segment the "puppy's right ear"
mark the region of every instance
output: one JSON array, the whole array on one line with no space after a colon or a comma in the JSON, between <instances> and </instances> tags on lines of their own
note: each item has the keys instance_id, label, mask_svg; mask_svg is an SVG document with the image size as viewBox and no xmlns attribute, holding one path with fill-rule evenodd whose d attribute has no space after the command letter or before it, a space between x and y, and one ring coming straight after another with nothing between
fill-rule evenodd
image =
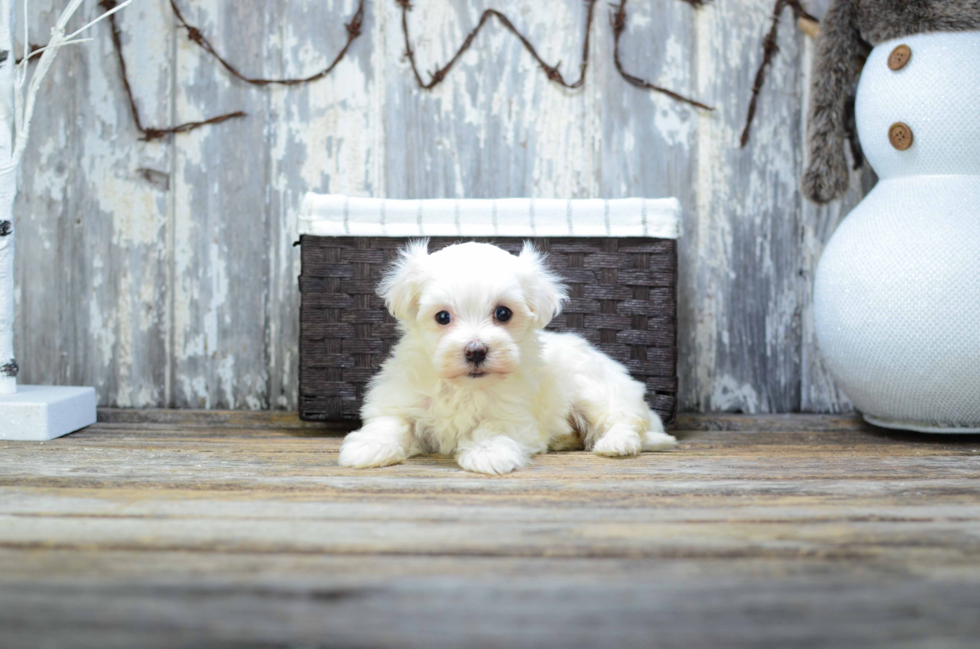
<instances>
[{"instance_id":1,"label":"puppy's right ear","mask_svg":"<svg viewBox=\"0 0 980 649\"><path fill-rule=\"evenodd\" d=\"M398 259L393 266L384 276L379 286L378 291L390 313L399 320L414 320L417 315L419 301L423 285L427 278L425 263L428 256L428 239L412 241L400 250Z\"/></svg>"}]
</instances>

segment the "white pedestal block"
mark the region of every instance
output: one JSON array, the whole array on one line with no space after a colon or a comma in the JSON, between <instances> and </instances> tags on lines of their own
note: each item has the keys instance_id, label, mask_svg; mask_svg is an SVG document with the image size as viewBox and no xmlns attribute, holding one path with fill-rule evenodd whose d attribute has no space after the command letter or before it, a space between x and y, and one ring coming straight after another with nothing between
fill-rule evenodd
<instances>
[{"instance_id":1,"label":"white pedestal block","mask_svg":"<svg viewBox=\"0 0 980 649\"><path fill-rule=\"evenodd\" d=\"M96 423L96 394L94 388L86 387L26 386L19 385L15 394L0 395L0 440L11 441L47 441L76 431Z\"/></svg>"}]
</instances>

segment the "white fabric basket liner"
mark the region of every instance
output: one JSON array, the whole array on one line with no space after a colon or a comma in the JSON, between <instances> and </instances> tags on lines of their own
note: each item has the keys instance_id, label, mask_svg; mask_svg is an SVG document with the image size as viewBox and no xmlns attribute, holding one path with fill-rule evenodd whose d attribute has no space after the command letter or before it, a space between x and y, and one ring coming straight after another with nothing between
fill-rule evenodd
<instances>
[{"instance_id":1,"label":"white fabric basket liner","mask_svg":"<svg viewBox=\"0 0 980 649\"><path fill-rule=\"evenodd\" d=\"M401 200L366 198L308 193L303 202L298 227L299 235L378 237L432 237L453 236L476 237L640 237L676 239L680 236L680 204L676 198L655 199L633 198L612 200L596 199L447 199Z\"/></svg>"}]
</instances>

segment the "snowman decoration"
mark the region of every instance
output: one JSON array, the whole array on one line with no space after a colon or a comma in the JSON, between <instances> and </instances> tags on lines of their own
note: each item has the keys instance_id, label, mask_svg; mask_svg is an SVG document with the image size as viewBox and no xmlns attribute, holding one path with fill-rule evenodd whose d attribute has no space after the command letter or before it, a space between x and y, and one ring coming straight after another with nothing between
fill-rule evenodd
<instances>
[{"instance_id":1,"label":"snowman decoration","mask_svg":"<svg viewBox=\"0 0 980 649\"><path fill-rule=\"evenodd\" d=\"M850 62L860 51L862 39L874 45L861 71L855 110L858 133L867 158L881 180L866 198L845 218L825 248L815 277L814 302L815 327L821 351L838 384L870 423L885 427L935 433L980 433L980 4L972 0L941 0L929 11L886 0L837 0L825 16L819 37L808 135L810 159L802 190L814 202L832 201L846 190L848 172L843 150L843 104L851 74Z\"/></svg>"}]
</instances>

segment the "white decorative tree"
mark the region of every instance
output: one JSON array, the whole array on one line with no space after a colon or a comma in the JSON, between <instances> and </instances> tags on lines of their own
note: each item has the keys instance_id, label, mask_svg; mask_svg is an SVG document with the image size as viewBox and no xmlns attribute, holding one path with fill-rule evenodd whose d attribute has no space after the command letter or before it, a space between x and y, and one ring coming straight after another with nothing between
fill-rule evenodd
<instances>
[{"instance_id":1,"label":"white decorative tree","mask_svg":"<svg viewBox=\"0 0 980 649\"><path fill-rule=\"evenodd\" d=\"M0 0L0 439L44 440L71 432L95 422L95 394L93 388L58 388L22 386L18 391L18 364L14 356L13 334L15 313L14 294L14 250L15 224L13 210L17 189L17 171L28 141L31 121L40 86L62 46L91 40L75 38L99 21L129 5L133 0L128 0L69 34L66 26L85 0L69 0L52 31L49 43L35 52L30 52L27 21L29 0L24 0L24 55L18 64L14 50L15 0ZM29 74L32 59L39 57L33 74Z\"/></svg>"}]
</instances>

